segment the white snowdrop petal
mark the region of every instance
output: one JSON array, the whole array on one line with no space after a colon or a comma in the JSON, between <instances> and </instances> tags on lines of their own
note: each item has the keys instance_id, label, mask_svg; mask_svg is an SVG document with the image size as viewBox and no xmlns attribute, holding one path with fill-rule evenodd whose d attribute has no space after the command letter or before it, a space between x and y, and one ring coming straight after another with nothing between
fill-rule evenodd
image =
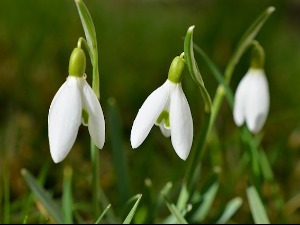
<instances>
[{"instance_id":1,"label":"white snowdrop petal","mask_svg":"<svg viewBox=\"0 0 300 225\"><path fill-rule=\"evenodd\" d=\"M155 123L158 117L164 108L169 96L170 82L167 80L164 84L151 93L147 98L141 107L133 123L130 139L132 148L138 148L148 135L151 129Z\"/></svg>"},{"instance_id":2,"label":"white snowdrop petal","mask_svg":"<svg viewBox=\"0 0 300 225\"><path fill-rule=\"evenodd\" d=\"M262 128L267 118L269 110L269 93L268 82L264 73L262 70L256 70L252 72L251 77L252 75L251 83L248 88L248 93L246 111L246 119L247 125L250 131L254 133L255 133L259 132Z\"/></svg>"},{"instance_id":3,"label":"white snowdrop petal","mask_svg":"<svg viewBox=\"0 0 300 225\"><path fill-rule=\"evenodd\" d=\"M77 78L73 77L68 77L65 83L61 87L56 94L50 106L48 117L48 130L50 149L51 155L54 162L57 163L61 162L66 156L68 154L76 139L78 131L81 121L81 110L82 106L80 92L77 82Z\"/></svg>"},{"instance_id":4,"label":"white snowdrop petal","mask_svg":"<svg viewBox=\"0 0 300 225\"><path fill-rule=\"evenodd\" d=\"M89 115L88 124L88 129L93 142L98 148L102 149L104 145L105 141L105 122L103 112L101 106L97 97L92 89L86 81L87 80L83 80L82 89L82 96L83 106L87 111Z\"/></svg>"},{"instance_id":5,"label":"white snowdrop petal","mask_svg":"<svg viewBox=\"0 0 300 225\"><path fill-rule=\"evenodd\" d=\"M171 130L165 127L164 124L160 124L159 126L162 133L165 137L170 137L171 135Z\"/></svg>"},{"instance_id":6,"label":"white snowdrop petal","mask_svg":"<svg viewBox=\"0 0 300 225\"><path fill-rule=\"evenodd\" d=\"M186 160L189 154L192 145L193 137L193 124L192 117L189 105L185 96L182 89L181 84L178 84L170 96L171 100L170 105L170 118L171 138L172 144L177 154L181 159Z\"/></svg>"},{"instance_id":7,"label":"white snowdrop petal","mask_svg":"<svg viewBox=\"0 0 300 225\"><path fill-rule=\"evenodd\" d=\"M234 99L234 103L233 114L234 121L237 126L241 126L245 121L246 120L245 116L246 112L245 113L246 108L246 104L247 104L246 100L248 95L248 87L251 82L251 74L247 73L242 79L239 84L236 91Z\"/></svg>"}]
</instances>

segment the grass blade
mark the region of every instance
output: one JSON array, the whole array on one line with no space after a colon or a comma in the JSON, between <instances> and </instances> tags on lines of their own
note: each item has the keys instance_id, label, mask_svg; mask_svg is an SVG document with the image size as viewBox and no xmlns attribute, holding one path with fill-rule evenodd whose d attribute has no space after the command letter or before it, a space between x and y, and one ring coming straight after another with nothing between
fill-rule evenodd
<instances>
[{"instance_id":1,"label":"grass blade","mask_svg":"<svg viewBox=\"0 0 300 225\"><path fill-rule=\"evenodd\" d=\"M23 169L22 168L21 173L31 190L35 195L40 202L45 208L49 214L53 219L56 223L62 224L63 222L62 216L61 214L62 210L60 208L53 200L46 191L47 190L43 189L33 176L32 176L30 172L25 169Z\"/></svg>"},{"instance_id":2,"label":"grass blade","mask_svg":"<svg viewBox=\"0 0 300 225\"><path fill-rule=\"evenodd\" d=\"M240 207L241 206L243 201L242 198L238 197L236 197L227 203L226 207L223 213L219 219L216 223L217 224L223 224L227 223L229 219L233 216Z\"/></svg>"},{"instance_id":3,"label":"grass blade","mask_svg":"<svg viewBox=\"0 0 300 225\"><path fill-rule=\"evenodd\" d=\"M249 186L247 189L247 197L249 202L250 208L255 224L270 224L270 222L268 218L262 202L257 191L254 186Z\"/></svg>"},{"instance_id":4,"label":"grass blade","mask_svg":"<svg viewBox=\"0 0 300 225\"><path fill-rule=\"evenodd\" d=\"M142 194L139 194L134 197L137 197L137 200L127 216L124 221L123 224L130 224L131 221L136 211L142 196Z\"/></svg>"},{"instance_id":5,"label":"grass blade","mask_svg":"<svg viewBox=\"0 0 300 225\"><path fill-rule=\"evenodd\" d=\"M166 199L166 204L170 211L172 215L176 218L178 223L181 224L188 224L188 223L185 219L181 214L178 209L174 204L170 204Z\"/></svg>"},{"instance_id":6,"label":"grass blade","mask_svg":"<svg viewBox=\"0 0 300 225\"><path fill-rule=\"evenodd\" d=\"M111 205L110 203L104 210L95 223L95 224L99 224L109 209L110 209Z\"/></svg>"},{"instance_id":7,"label":"grass blade","mask_svg":"<svg viewBox=\"0 0 300 225\"><path fill-rule=\"evenodd\" d=\"M216 180L203 195L202 200L203 198L202 203L199 208L198 208L194 214L193 218L193 221L201 222L205 219L209 212L211 208L213 202L217 193L219 186L218 182Z\"/></svg>"},{"instance_id":8,"label":"grass blade","mask_svg":"<svg viewBox=\"0 0 300 225\"><path fill-rule=\"evenodd\" d=\"M111 98L108 101L109 110L108 113L108 121L111 137L111 144L113 156L113 163L116 174L118 187L119 195L121 202L121 204L124 204L129 197L129 182L127 168L127 161L123 151L121 119L120 118L119 113L115 99Z\"/></svg>"},{"instance_id":9,"label":"grass blade","mask_svg":"<svg viewBox=\"0 0 300 225\"><path fill-rule=\"evenodd\" d=\"M234 99L232 91L228 84L226 82L222 74L214 63L207 55L198 45L194 44L194 48L201 56L208 66L216 80L221 84L224 86L225 94L227 98L228 103L231 108L233 108Z\"/></svg>"}]
</instances>

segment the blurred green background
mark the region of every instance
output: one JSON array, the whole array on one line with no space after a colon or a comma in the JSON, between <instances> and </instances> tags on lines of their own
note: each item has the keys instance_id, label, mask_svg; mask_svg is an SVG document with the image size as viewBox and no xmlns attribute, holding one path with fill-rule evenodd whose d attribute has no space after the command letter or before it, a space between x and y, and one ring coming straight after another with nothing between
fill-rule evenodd
<instances>
[{"instance_id":1,"label":"blurred green background","mask_svg":"<svg viewBox=\"0 0 300 225\"><path fill-rule=\"evenodd\" d=\"M268 20L256 38L264 48L266 55L265 71L269 81L271 100L269 116L262 132L262 145L270 161L279 192L285 202L284 212L280 212L268 194L268 187L264 189L267 212L272 222L279 221L293 223L300 222L300 187L300 42L300 0L232 0L228 1L212 0L85 0L96 26L99 52L100 85L101 103L106 121L106 142L104 148L100 150L101 186L114 206L120 205L111 149L113 138L110 132L109 109L108 100L116 100L122 133L122 152L126 156L129 181L129 191L132 195L145 191L145 178L150 178L157 193L167 181L181 184L187 164L178 158L173 149L169 140L164 138L157 127L154 127L145 141L139 148L133 151L130 146L130 132L133 121L140 107L148 95L166 80L169 67L173 58L183 52L183 39L189 26L195 25L194 42L199 45L223 72L230 57L243 33L259 14L270 5L275 6L276 10ZM0 177L2 182L4 167L9 172L10 192L10 199L13 205L11 221L23 221L18 212L20 201L28 195L29 191L20 173L21 168L26 168L37 176L43 167L48 169L45 187L53 192L54 197L61 198L63 168L68 165L74 169L73 189L75 202L89 201L91 172L88 129L81 125L77 139L70 153L62 163L55 165L50 156L47 133L47 122L48 110L53 97L68 75L68 64L70 55L79 37L84 35L75 3L71 0L38 1L34 0L1 0L0 12ZM244 188L248 175L246 170L237 175L232 175L241 159L239 128L234 125L231 111L225 100L216 122L215 141L209 146L204 163L203 176L209 173L217 166L221 169L221 189L215 209L211 213L211 218L218 214L225 201L236 196L245 197ZM183 81L183 88L189 102L193 116L195 132L200 129L203 109L203 102L196 87L187 71ZM209 93L213 97L218 84L202 58L195 54L198 64ZM249 65L249 51L243 57L235 70L231 84L233 92ZM248 224L251 218L246 204L232 220ZM91 65L88 61L87 68L88 81L91 82ZM0 203L0 219L2 214Z\"/></svg>"}]
</instances>

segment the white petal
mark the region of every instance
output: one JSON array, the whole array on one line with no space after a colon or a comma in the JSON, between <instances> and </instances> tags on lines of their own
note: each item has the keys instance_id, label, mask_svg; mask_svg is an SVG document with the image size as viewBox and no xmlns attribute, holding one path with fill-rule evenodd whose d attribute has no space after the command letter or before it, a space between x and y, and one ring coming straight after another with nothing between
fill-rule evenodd
<instances>
[{"instance_id":1,"label":"white petal","mask_svg":"<svg viewBox=\"0 0 300 225\"><path fill-rule=\"evenodd\" d=\"M68 154L76 139L78 131L81 121L81 113L82 105L81 100L80 91L77 84L77 78L73 77L68 77L65 83L61 87L56 94L50 106L48 118L48 130L50 149L51 155L54 162L57 163L61 162L66 156Z\"/></svg>"},{"instance_id":2,"label":"white petal","mask_svg":"<svg viewBox=\"0 0 300 225\"><path fill-rule=\"evenodd\" d=\"M104 145L105 139L105 122L103 112L100 104L97 97L92 89L86 81L87 80L83 80L82 89L82 94L83 108L85 108L89 114L88 125L89 132L93 142L98 148L102 149Z\"/></svg>"},{"instance_id":3,"label":"white petal","mask_svg":"<svg viewBox=\"0 0 300 225\"><path fill-rule=\"evenodd\" d=\"M249 74L253 77L251 79L251 83L248 88L247 100L246 111L246 122L248 127L251 132L256 133L260 131L264 124L267 118L269 110L269 93L268 82L264 73L262 70L253 70L251 74Z\"/></svg>"},{"instance_id":4,"label":"white petal","mask_svg":"<svg viewBox=\"0 0 300 225\"><path fill-rule=\"evenodd\" d=\"M132 148L138 148L148 135L151 129L155 123L158 117L164 108L169 97L170 82L167 80L165 83L150 94L141 107L133 123L130 140L131 140L131 144Z\"/></svg>"},{"instance_id":5,"label":"white petal","mask_svg":"<svg viewBox=\"0 0 300 225\"><path fill-rule=\"evenodd\" d=\"M171 136L171 132L170 128L166 128L164 124L165 123L161 123L159 126L162 133L165 137L170 137Z\"/></svg>"},{"instance_id":6,"label":"white petal","mask_svg":"<svg viewBox=\"0 0 300 225\"><path fill-rule=\"evenodd\" d=\"M170 118L171 138L172 144L177 154L181 159L186 160L189 154L192 145L193 137L193 124L192 117L189 105L185 96L182 90L181 84L178 84L174 91L171 93L170 112Z\"/></svg>"},{"instance_id":7,"label":"white petal","mask_svg":"<svg viewBox=\"0 0 300 225\"><path fill-rule=\"evenodd\" d=\"M245 122L246 118L246 111L245 113L246 108L245 108L247 103L246 102L248 91L249 86L251 82L251 74L247 73L242 79L239 84L236 91L235 95L234 104L233 115L235 123L238 126L240 126Z\"/></svg>"}]
</instances>

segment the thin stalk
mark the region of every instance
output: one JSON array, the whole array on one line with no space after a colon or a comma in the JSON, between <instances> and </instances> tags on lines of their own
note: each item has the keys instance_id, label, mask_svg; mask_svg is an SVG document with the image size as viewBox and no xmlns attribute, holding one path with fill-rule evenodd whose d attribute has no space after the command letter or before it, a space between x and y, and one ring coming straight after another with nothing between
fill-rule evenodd
<instances>
[{"instance_id":1,"label":"thin stalk","mask_svg":"<svg viewBox=\"0 0 300 225\"><path fill-rule=\"evenodd\" d=\"M92 181L92 191L93 205L94 213L95 217L98 217L100 213L99 201L100 197L99 186L99 180L100 172L99 167L100 169L99 158L99 151L98 149L91 140L90 143L91 152L92 170L92 176L93 174Z\"/></svg>"}]
</instances>

